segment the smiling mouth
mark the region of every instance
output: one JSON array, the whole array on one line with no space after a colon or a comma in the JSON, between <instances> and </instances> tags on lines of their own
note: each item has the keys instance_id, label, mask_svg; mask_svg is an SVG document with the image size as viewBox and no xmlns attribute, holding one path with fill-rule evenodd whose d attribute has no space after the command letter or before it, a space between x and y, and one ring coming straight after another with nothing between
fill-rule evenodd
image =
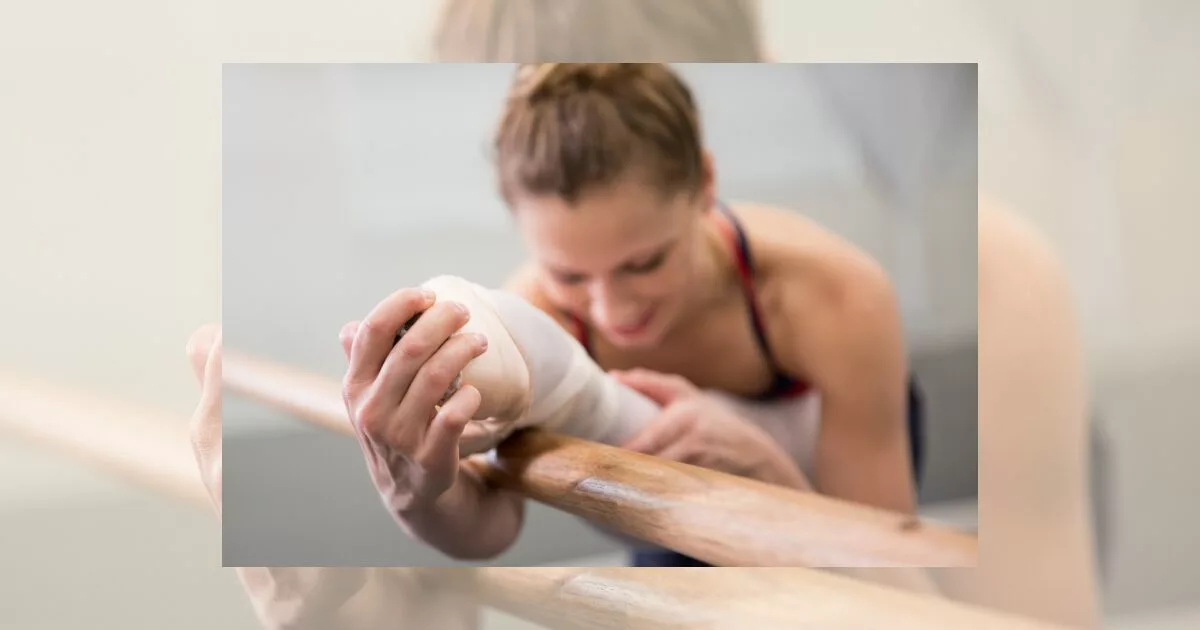
<instances>
[{"instance_id":1,"label":"smiling mouth","mask_svg":"<svg viewBox=\"0 0 1200 630\"><path fill-rule=\"evenodd\" d=\"M645 330L655 314L655 309L651 308L646 311L637 322L632 325L613 327L613 331L622 336L627 336L639 333Z\"/></svg>"}]
</instances>

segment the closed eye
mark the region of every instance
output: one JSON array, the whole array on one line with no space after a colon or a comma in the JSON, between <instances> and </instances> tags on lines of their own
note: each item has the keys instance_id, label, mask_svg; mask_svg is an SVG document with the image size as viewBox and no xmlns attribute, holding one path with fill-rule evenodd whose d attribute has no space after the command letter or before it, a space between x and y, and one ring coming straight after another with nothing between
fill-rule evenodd
<instances>
[{"instance_id":1,"label":"closed eye","mask_svg":"<svg viewBox=\"0 0 1200 630\"><path fill-rule=\"evenodd\" d=\"M580 284L587 278L581 274L555 272L551 272L556 281L562 284L573 285Z\"/></svg>"},{"instance_id":2,"label":"closed eye","mask_svg":"<svg viewBox=\"0 0 1200 630\"><path fill-rule=\"evenodd\" d=\"M632 274L647 274L656 270L661 267L671 252L674 242L644 261L631 262L626 264L621 267L621 271Z\"/></svg>"}]
</instances>

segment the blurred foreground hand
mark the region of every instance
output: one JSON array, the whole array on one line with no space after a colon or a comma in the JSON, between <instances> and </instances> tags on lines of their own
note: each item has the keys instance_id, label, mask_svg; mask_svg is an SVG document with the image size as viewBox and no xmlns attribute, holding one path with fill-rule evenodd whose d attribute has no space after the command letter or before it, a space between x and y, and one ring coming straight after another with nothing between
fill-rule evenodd
<instances>
[{"instance_id":1,"label":"blurred foreground hand","mask_svg":"<svg viewBox=\"0 0 1200 630\"><path fill-rule=\"evenodd\" d=\"M478 608L464 598L437 588L422 580L418 569L359 568L355 567L238 567L236 571L261 623L267 628L295 630L308 629L374 630L389 628L477 628ZM210 495L219 519L222 513L221 330L213 324L197 329L188 342L186 353L201 387L200 401L191 420L191 440L202 479Z\"/></svg>"}]
</instances>

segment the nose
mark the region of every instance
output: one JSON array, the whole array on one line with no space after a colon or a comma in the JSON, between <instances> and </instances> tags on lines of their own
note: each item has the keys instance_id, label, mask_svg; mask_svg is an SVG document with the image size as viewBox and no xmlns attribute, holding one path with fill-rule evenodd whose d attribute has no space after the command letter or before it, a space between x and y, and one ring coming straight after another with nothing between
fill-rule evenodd
<instances>
[{"instance_id":1,"label":"nose","mask_svg":"<svg viewBox=\"0 0 1200 630\"><path fill-rule=\"evenodd\" d=\"M620 326L629 324L631 319L638 316L638 310L636 302L624 289L608 279L600 279L592 282L589 288L590 313L593 321L605 326Z\"/></svg>"}]
</instances>

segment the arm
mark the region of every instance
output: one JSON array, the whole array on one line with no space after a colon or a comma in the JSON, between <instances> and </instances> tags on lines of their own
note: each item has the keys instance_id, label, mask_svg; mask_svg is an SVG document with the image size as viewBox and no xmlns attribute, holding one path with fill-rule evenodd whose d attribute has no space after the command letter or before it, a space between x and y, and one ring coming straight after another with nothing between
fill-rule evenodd
<instances>
[{"instance_id":1,"label":"arm","mask_svg":"<svg viewBox=\"0 0 1200 630\"><path fill-rule=\"evenodd\" d=\"M370 474L384 504L397 523L411 535L458 559L477 559L497 556L516 539L524 515L520 496L488 486L460 457L460 440L466 426L481 407L481 392L466 384L447 397L452 382L472 360L501 344L468 325L467 305L414 288L398 290L375 307L363 322L350 322L339 335L350 366L343 380L343 398ZM410 320L416 323L399 333ZM509 401L504 395L492 400Z\"/></svg>"},{"instance_id":2,"label":"arm","mask_svg":"<svg viewBox=\"0 0 1200 630\"><path fill-rule=\"evenodd\" d=\"M451 606L437 593L421 582L413 571L375 568L307 567L237 567L236 572L261 624L272 630L314 630L332 628L351 630L396 627L404 620L421 619L428 623L415 623L416 627L470 627L474 625L475 606L469 602L456 601ZM186 352L195 375L201 386L201 399L191 419L191 439L202 482L208 490L219 520L222 510L221 348L220 331L216 326L205 326L195 332L188 342Z\"/></svg>"},{"instance_id":3,"label":"arm","mask_svg":"<svg viewBox=\"0 0 1200 630\"><path fill-rule=\"evenodd\" d=\"M402 291L380 305L362 326L351 324L343 331L343 346L352 363L344 384L348 410L355 424L374 482L398 523L411 535L459 559L495 557L516 539L523 520L523 499L516 493L488 486L471 463L460 461L463 455L486 452L518 428L536 426L591 440L618 444L660 411L652 401L617 384L589 358L584 350L548 314L513 293L488 290L458 277L438 276L422 284L436 295L436 303L402 334L394 349L382 346L395 338L396 326L408 320L413 309L398 308L413 292ZM416 360L403 375L405 357L422 354L445 343L422 368ZM460 341L478 333L487 339L486 350L471 350ZM435 405L458 375L462 382L444 404ZM377 368L381 356L396 360L394 372ZM465 307L470 315L449 316L454 302ZM392 379L412 384L408 392L395 385L378 385ZM443 340L459 326L463 333Z\"/></svg>"},{"instance_id":4,"label":"arm","mask_svg":"<svg viewBox=\"0 0 1200 630\"><path fill-rule=\"evenodd\" d=\"M1099 627L1088 489L1087 430L1087 393L1082 342L1066 275L1043 238L1015 217L981 201L979 215L979 368L980 529L982 533L979 569L936 572L943 589L958 599L1078 627Z\"/></svg>"},{"instance_id":5,"label":"arm","mask_svg":"<svg viewBox=\"0 0 1200 630\"><path fill-rule=\"evenodd\" d=\"M904 513L916 513L916 500L906 422L907 372L902 332L897 304L886 276L878 268L868 267L859 275L844 302L823 313L816 313L797 337L806 341L786 346L793 351L783 355L784 368L808 376L821 393L822 418L815 458L815 484L823 494ZM931 575L923 567L893 567L885 568L834 568L837 573L920 593L941 594ZM812 300L802 295L785 296L785 308L796 309Z\"/></svg>"},{"instance_id":6,"label":"arm","mask_svg":"<svg viewBox=\"0 0 1200 630\"><path fill-rule=\"evenodd\" d=\"M334 628L345 630L380 630L390 628L460 628L464 630L477 627L478 606L475 602L423 582L415 569L336 567L253 567L236 569L261 624L271 630L323 630Z\"/></svg>"},{"instance_id":7,"label":"arm","mask_svg":"<svg viewBox=\"0 0 1200 630\"><path fill-rule=\"evenodd\" d=\"M870 267L852 270L853 279L841 281L844 285L832 307L814 311L811 290L799 283L783 299L784 312L806 312L790 342L782 347L781 365L794 374L804 374L821 393L822 418L815 457L813 485L823 494L899 512L915 513L916 501L905 416L907 373L903 337L896 300L882 270Z\"/></svg>"},{"instance_id":8,"label":"arm","mask_svg":"<svg viewBox=\"0 0 1200 630\"><path fill-rule=\"evenodd\" d=\"M524 512L524 501L520 495L509 491L488 486L478 468L478 463L464 458L460 463L456 482L450 489L439 497L434 506L400 512L400 523L404 529L417 538L457 559L488 559L499 555L515 541L522 527Z\"/></svg>"},{"instance_id":9,"label":"arm","mask_svg":"<svg viewBox=\"0 0 1200 630\"><path fill-rule=\"evenodd\" d=\"M467 384L447 395L454 380L472 360L502 346L501 339L491 341L479 330L467 325L471 318L453 299L441 299L430 291L410 288L395 292L375 307L361 323L350 322L339 335L350 366L343 380L343 398L372 479L388 512L409 533L455 558L476 558L497 556L515 540L521 524L522 508L517 495L487 487L460 459L460 442L464 429L477 412L510 401L504 395L492 397L483 407L479 389ZM482 365L492 365L497 355L493 354Z\"/></svg>"}]
</instances>

